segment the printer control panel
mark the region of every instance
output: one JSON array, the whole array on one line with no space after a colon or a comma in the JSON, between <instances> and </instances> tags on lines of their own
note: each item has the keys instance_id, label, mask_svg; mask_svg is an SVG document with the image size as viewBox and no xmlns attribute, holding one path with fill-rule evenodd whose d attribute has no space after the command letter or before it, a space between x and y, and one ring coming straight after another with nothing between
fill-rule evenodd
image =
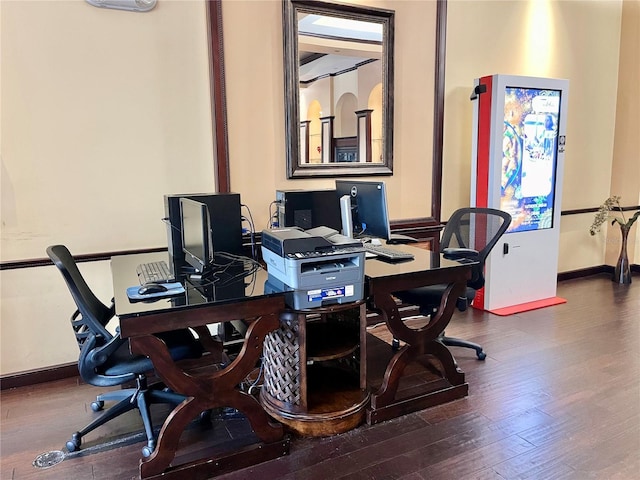
<instances>
[{"instance_id":1,"label":"printer control panel","mask_svg":"<svg viewBox=\"0 0 640 480\"><path fill-rule=\"evenodd\" d=\"M317 250L313 251L301 252L290 253L286 255L288 258L295 259L303 259L318 258L327 257L345 254L350 254L362 252L365 250L363 248L355 247L351 247L349 248L334 248L326 250Z\"/></svg>"}]
</instances>

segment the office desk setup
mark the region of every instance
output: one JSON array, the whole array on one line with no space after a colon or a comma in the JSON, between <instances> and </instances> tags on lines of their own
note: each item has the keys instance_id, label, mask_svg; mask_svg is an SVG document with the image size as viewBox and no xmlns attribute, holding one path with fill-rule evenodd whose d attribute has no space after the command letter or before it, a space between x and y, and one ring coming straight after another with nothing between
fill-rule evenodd
<instances>
[{"instance_id":1,"label":"office desk setup","mask_svg":"<svg viewBox=\"0 0 640 480\"><path fill-rule=\"evenodd\" d=\"M112 257L111 262L115 298L116 314L119 318L120 336L130 338L131 350L135 353L147 355L153 362L157 374L169 388L189 397L169 414L161 429L156 448L149 458L140 461L140 478L184 478L189 475L205 478L288 454L289 443L282 426L271 421L257 400L253 396L239 390L238 386L252 371L259 362L265 335L278 327L280 314L286 308L282 294L265 295L260 285L261 278L256 278L245 290L243 278L239 277L241 297L235 283L222 286L209 285L206 297L192 285L183 281L186 291L182 295L150 302L131 302L126 293L127 288L138 283L135 267L141 263L167 259L167 254L160 253L120 256ZM153 334L187 327L198 328L215 323L244 320L249 323L244 339L244 345L237 357L224 369L198 370L195 374L185 371L173 362L164 343ZM188 425L202 413L221 407L232 407L244 414L259 441L254 444L214 458L206 456L177 465L173 464L181 435ZM266 279L266 271L257 271L256 276L263 275L262 282ZM219 358L212 352L212 363Z\"/></svg>"},{"instance_id":2,"label":"office desk setup","mask_svg":"<svg viewBox=\"0 0 640 480\"><path fill-rule=\"evenodd\" d=\"M293 318L299 321L307 313L286 308L283 292L265 293L266 270L259 270L244 295L210 295L207 301L195 287L185 282L185 294L153 302L131 302L126 293L127 288L137 284L136 264L167 258L165 253L112 257L111 264L114 285L116 312L120 320L120 335L130 339L131 349L152 359L158 375L170 389L190 397L173 410L162 426L155 451L140 463L140 478L176 478L190 469L199 475L214 475L288 454L289 440L280 423L273 423L273 417L299 433L315 435L315 427L295 428L308 423L308 409L292 408L276 400L272 390L266 389L261 400L239 390L238 385L259 364L265 340L269 350L261 360L266 363L264 385L272 384L272 363L284 360L273 348L273 334ZM366 420L371 424L465 396L468 387L449 350L436 340L446 327L454 310L456 297L461 293L470 274L470 265L447 260L437 253L404 245L393 247L413 252L414 260L392 263L370 258L365 263L365 297L381 316L392 335L407 344L397 351L364 331L365 302L353 302L361 325L354 328L359 339L356 389L360 391L349 414L349 419L343 424L337 416L331 418L338 430L320 430L321 436L356 427L366 412ZM223 370L193 375L177 366L169 357L166 346L153 334L188 327L194 328L234 320L247 320L249 324L242 349L235 360ZM180 465L173 464L181 434L200 413L218 407L233 407L244 414L259 440L255 445L214 458L202 458ZM448 294L440 309L424 327L416 329L405 326L392 293L410 288L441 283L449 284ZM429 372L420 388L412 386L407 397L400 387L410 362L429 355L423 362ZM347 304L333 309L344 310L351 306ZM321 415L311 421L323 422Z\"/></svg>"}]
</instances>

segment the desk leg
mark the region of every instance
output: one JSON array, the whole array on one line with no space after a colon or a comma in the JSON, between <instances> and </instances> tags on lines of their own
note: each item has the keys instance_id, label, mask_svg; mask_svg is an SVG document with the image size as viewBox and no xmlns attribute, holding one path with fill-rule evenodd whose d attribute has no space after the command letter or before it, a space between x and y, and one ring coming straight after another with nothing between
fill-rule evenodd
<instances>
[{"instance_id":1,"label":"desk leg","mask_svg":"<svg viewBox=\"0 0 640 480\"><path fill-rule=\"evenodd\" d=\"M455 308L455 300L464 288L463 284L456 282L449 285L438 311L425 326L418 329L409 328L402 319L395 301L389 292L374 293L373 298L374 305L379 309L389 330L395 338L403 341L407 344L393 356L387 365L381 387L371 396L371 408L367 416L368 422L372 424L410 412L465 396L468 392L468 386L465 382L464 373L459 369L451 352L438 339L449 322ZM402 399L397 399L399 383L408 364L426 355L432 355L442 366L442 381L430 389L425 386L425 392Z\"/></svg>"},{"instance_id":2,"label":"desk leg","mask_svg":"<svg viewBox=\"0 0 640 480\"><path fill-rule=\"evenodd\" d=\"M256 436L266 444L275 444L279 456L288 453L288 443L283 444L284 433L282 426L271 423L267 414L255 398L237 389L237 385L252 371L260 356L265 335L279 326L278 316L274 314L260 317L251 324L245 336L245 344L235 360L224 370L204 375L192 376L180 369L170 357L167 347L159 338L152 335L135 337L130 338L131 348L134 353L148 355L153 362L158 376L173 390L190 397L175 408L166 419L159 436L156 449L149 458L140 462L140 478L148 478L158 475L164 475L177 468L184 474L183 466L169 467L176 454L180 437L187 425L203 411L224 406L228 406L241 410L249 421ZM208 458L195 462L193 466L202 471L205 466L215 463Z\"/></svg>"}]
</instances>

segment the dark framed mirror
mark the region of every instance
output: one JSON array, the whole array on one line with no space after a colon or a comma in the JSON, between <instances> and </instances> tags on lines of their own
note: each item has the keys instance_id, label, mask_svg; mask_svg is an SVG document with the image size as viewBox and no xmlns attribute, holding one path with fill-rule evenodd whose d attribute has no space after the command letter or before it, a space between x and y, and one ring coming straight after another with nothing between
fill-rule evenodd
<instances>
[{"instance_id":1,"label":"dark framed mirror","mask_svg":"<svg viewBox=\"0 0 640 480\"><path fill-rule=\"evenodd\" d=\"M394 12L390 10L312 0L283 0L286 146L288 178L327 177L358 175L391 175L393 171L393 76Z\"/></svg>"}]
</instances>

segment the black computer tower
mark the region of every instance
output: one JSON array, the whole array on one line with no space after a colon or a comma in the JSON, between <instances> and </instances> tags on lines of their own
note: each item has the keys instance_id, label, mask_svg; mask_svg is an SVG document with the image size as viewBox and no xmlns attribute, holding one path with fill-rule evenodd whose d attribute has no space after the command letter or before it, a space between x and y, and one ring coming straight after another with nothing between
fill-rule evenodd
<instances>
[{"instance_id":1,"label":"black computer tower","mask_svg":"<svg viewBox=\"0 0 640 480\"><path fill-rule=\"evenodd\" d=\"M236 193L196 193L192 194L172 194L164 196L165 215L166 219L168 248L170 260L169 264L174 274L180 273L187 266L183 250L181 226L180 203L180 198L187 198L205 203L209 211L214 253L223 252L239 255L243 254L242 227L240 195Z\"/></svg>"},{"instance_id":2,"label":"black computer tower","mask_svg":"<svg viewBox=\"0 0 640 480\"><path fill-rule=\"evenodd\" d=\"M314 228L320 226L326 226L341 231L341 222L339 201L335 189L325 190L276 190L276 198L278 213L278 227L290 227L295 226L305 229Z\"/></svg>"}]
</instances>

